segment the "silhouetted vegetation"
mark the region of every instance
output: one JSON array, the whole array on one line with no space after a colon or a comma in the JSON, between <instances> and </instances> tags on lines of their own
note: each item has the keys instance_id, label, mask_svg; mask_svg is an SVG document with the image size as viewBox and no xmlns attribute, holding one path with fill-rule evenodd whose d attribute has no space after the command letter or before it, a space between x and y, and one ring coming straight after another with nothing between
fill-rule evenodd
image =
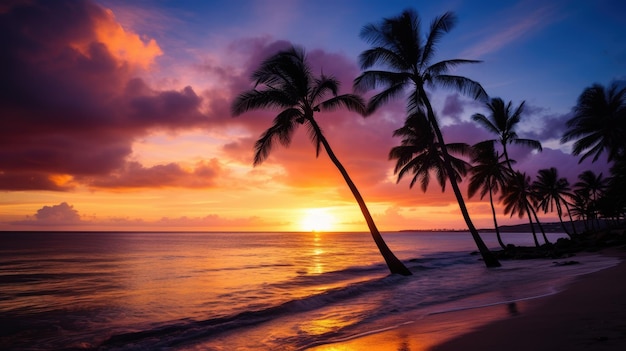
<instances>
[{"instance_id":1,"label":"silhouetted vegetation","mask_svg":"<svg viewBox=\"0 0 626 351\"><path fill-rule=\"evenodd\" d=\"M392 273L411 274L386 246L358 190L333 152L313 114L342 107L366 116L394 98L407 95L406 119L403 126L395 130L393 136L401 138L400 145L390 149L389 158L396 161L394 170L398 181L411 174L410 189L419 182L421 190L426 191L433 176L444 192L449 181L468 228L486 265L493 268L500 265L498 258L560 257L578 251L624 242L624 223L626 211L626 89L613 82L608 88L595 84L585 89L580 96L561 142L573 142L572 154L583 160L591 156L594 163L604 154L611 165L609 178L589 170L581 173L573 186L555 167L539 170L535 180L529 175L513 168L515 161L509 157L509 145L516 145L542 151L540 141L520 137L517 132L524 109L524 101L517 108L499 98L489 98L480 83L465 77L448 74L456 66L481 62L475 60L457 59L434 61L439 40L455 26L457 18L453 13L447 12L432 21L428 32L422 33L418 13L409 8L400 14L363 27L359 36L372 46L360 54L359 63L363 71L354 81L355 91L362 92L378 89L366 104L357 94L338 95L339 82L335 78L322 74L318 77L312 76L303 49L291 48L269 58L251 75L256 87L243 93L233 102L232 109L234 116L254 109L277 108L282 110L256 143L254 165L260 164L267 158L275 142L288 146L296 126L306 126L318 156L322 146L342 175L359 205L374 238ZM490 115L474 114L471 118L496 137L471 146L464 143L446 143L426 87L450 88L485 102ZM468 197L479 193L482 200L488 193L498 242L502 249L496 256L488 250L472 222L458 184L469 173ZM493 197L498 194L504 214L528 216L528 228L532 231L535 248L521 248L506 244L500 233ZM560 227L569 237L550 244L536 211L551 212L556 210ZM542 231L544 245L540 245L535 229ZM568 224L562 219L566 213Z\"/></svg>"},{"instance_id":2,"label":"silhouetted vegetation","mask_svg":"<svg viewBox=\"0 0 626 351\"><path fill-rule=\"evenodd\" d=\"M406 275L412 274L388 247L377 228L364 200L344 167L337 158L314 117L315 112L331 111L341 107L362 114L366 113L364 101L358 95L352 94L338 95L339 81L333 77L322 74L318 77L314 77L306 60L305 51L300 48L292 47L267 58L253 74L251 78L255 85L254 89L241 93L232 104L232 113L236 116L251 110L274 108L282 110L275 118L271 127L263 133L255 145L254 166L262 163L268 156L273 146L277 141L284 146L289 146L295 130L300 125L305 126L316 149L316 155L318 157L322 146L343 177L358 203L373 238L392 273Z\"/></svg>"},{"instance_id":3,"label":"silhouetted vegetation","mask_svg":"<svg viewBox=\"0 0 626 351\"><path fill-rule=\"evenodd\" d=\"M437 45L442 36L451 30L456 23L456 16L449 11L431 21L430 31L422 36L419 16L413 9L407 9L398 16L384 19L379 23L366 25L361 32L361 37L373 46L360 54L359 61L364 72L355 79L354 85L357 90L363 92L379 88L383 89L369 100L368 109L369 114L390 100L404 94L408 89L406 130L409 131L417 125L428 129L424 132L418 132L421 139L410 145L411 137L403 139L402 155L397 154L398 149L392 151L392 157L398 156L396 168L400 177L407 171L417 172L414 180L421 178L423 188L428 185L428 171L434 170L442 186L445 178L449 181L464 219L487 267L497 267L501 265L489 251L472 222L458 184L460 180L459 174L464 174L465 170L455 166L456 162L450 154L426 89L427 86L452 88L469 95L476 99L486 99L487 95L482 86L477 82L465 77L449 74L451 69L463 64L478 63L474 60L456 59L434 62ZM403 136L403 132L400 128L396 133ZM406 146L415 146L412 150ZM418 162L427 162L420 166Z\"/></svg>"}]
</instances>

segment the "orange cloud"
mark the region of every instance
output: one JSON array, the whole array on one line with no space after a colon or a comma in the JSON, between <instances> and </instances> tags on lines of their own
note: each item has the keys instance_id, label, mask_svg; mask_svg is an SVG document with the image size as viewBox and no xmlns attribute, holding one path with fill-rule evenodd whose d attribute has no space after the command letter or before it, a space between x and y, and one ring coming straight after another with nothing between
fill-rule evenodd
<instances>
[{"instance_id":1,"label":"orange cloud","mask_svg":"<svg viewBox=\"0 0 626 351\"><path fill-rule=\"evenodd\" d=\"M125 30L116 20L112 10L106 9L93 18L93 29L96 41L105 45L110 53L117 61L119 65L127 63L132 67L149 68L153 63L155 58L163 54L161 49L154 39L141 38L138 34ZM91 57L90 51L93 44L92 38L83 38L70 44L72 47L87 57Z\"/></svg>"}]
</instances>

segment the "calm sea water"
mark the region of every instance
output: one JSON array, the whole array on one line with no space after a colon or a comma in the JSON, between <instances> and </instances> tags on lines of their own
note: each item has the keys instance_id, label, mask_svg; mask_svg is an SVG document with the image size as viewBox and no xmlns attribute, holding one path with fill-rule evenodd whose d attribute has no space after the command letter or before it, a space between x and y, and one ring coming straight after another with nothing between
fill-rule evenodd
<instances>
[{"instance_id":1,"label":"calm sea water","mask_svg":"<svg viewBox=\"0 0 626 351\"><path fill-rule=\"evenodd\" d=\"M309 347L402 324L425 315L525 299L553 293L572 277L614 265L618 260L599 256L576 257L579 265L557 266L553 260L505 261L502 268L487 269L476 255L469 254L476 248L468 233L385 233L384 237L390 247L415 275L407 277L389 275L369 233L19 233L0 232L0 350L303 350ZM531 234L506 234L505 242L532 246ZM494 234L483 234L488 247L497 247ZM551 241L563 235L549 234Z\"/></svg>"}]
</instances>

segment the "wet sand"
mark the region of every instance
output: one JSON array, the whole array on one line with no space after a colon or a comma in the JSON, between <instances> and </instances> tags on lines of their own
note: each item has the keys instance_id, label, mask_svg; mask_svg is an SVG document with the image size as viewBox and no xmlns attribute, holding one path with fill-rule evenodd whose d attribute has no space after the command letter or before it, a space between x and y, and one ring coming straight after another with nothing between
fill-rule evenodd
<instances>
[{"instance_id":1,"label":"wet sand","mask_svg":"<svg viewBox=\"0 0 626 351\"><path fill-rule=\"evenodd\" d=\"M308 350L321 351L363 351L368 350L391 351L423 351L492 350L521 351L564 350L573 351L626 350L626 251L622 249L609 249L602 254L621 257L622 261L619 265L597 272L578 277L562 291L554 295L507 305L501 305L429 316L397 328L343 342L320 346Z\"/></svg>"}]
</instances>

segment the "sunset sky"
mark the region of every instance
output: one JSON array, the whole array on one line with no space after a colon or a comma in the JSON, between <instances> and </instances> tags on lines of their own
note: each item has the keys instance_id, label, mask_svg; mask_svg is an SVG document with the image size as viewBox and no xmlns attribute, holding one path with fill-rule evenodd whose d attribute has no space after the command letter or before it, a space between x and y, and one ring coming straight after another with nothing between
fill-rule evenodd
<instances>
[{"instance_id":1,"label":"sunset sky","mask_svg":"<svg viewBox=\"0 0 626 351\"><path fill-rule=\"evenodd\" d=\"M413 6L421 16L424 31L434 17L453 10L460 20L453 31L440 40L438 60L459 58L483 60L481 64L463 67L454 73L479 81L490 96L527 104L519 135L540 140L545 150L538 154L514 147L511 153L519 168L534 176L538 169L554 166L572 181L585 169L607 173L608 167L603 161L580 164L559 141L580 92L595 82L606 86L613 81L626 81L626 3L619 0L578 1L554 0L484 1L462 0L426 1L229 0L219 1L115 1L5 1L0 7L0 71L0 230L140 230L291 231L308 230L363 231L368 229L343 179L323 152L318 159L304 129L297 132L291 148L276 147L267 162L252 168L253 143L270 124L277 111L249 112L233 119L229 109L234 96L251 87L249 76L263 58L292 43L304 47L315 73L333 74L342 81L342 93L351 92L353 79L360 73L356 57L369 46L358 37L361 28ZM316 116L337 156L342 161L367 202L380 230L447 228L466 228L451 191L443 194L434 182L426 193L408 187L408 180L397 184L387 152L400 141L391 134L403 124L405 101L397 100L366 119L345 110ZM487 113L481 104L447 90L434 90L430 93L447 141L472 143L492 137L470 120L473 113ZM469 211L477 227L492 227L489 203L476 197L468 200ZM499 212L502 224L526 222L516 216L512 218ZM547 222L555 219L554 215L542 215ZM317 229L312 217L319 216Z\"/></svg>"}]
</instances>

